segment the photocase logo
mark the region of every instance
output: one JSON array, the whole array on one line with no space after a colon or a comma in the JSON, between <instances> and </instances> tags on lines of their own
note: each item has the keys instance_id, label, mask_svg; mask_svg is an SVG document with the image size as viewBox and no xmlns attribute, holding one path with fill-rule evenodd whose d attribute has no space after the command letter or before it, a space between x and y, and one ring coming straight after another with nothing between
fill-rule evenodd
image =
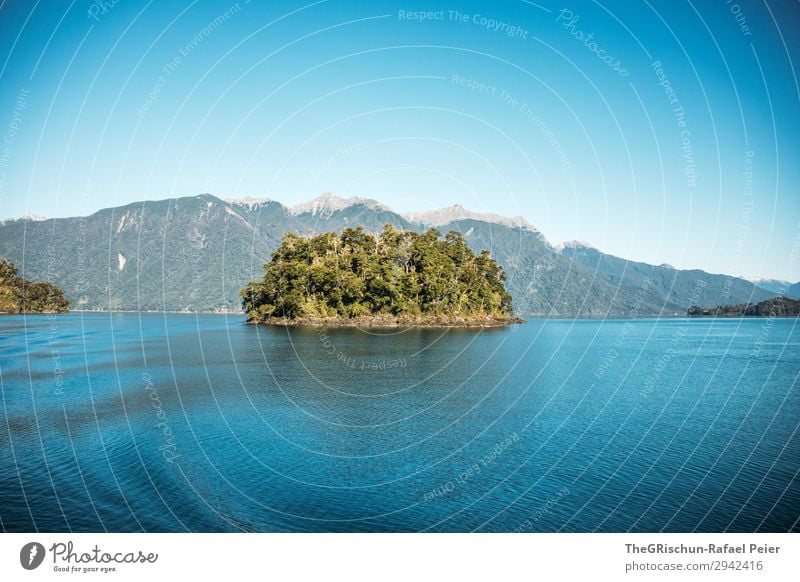
<instances>
[{"instance_id":1,"label":"photocase logo","mask_svg":"<svg viewBox=\"0 0 800 582\"><path fill-rule=\"evenodd\" d=\"M40 566L45 557L45 549L43 545L37 542L30 542L23 546L20 552L20 562L23 568L27 570L33 570Z\"/></svg>"}]
</instances>

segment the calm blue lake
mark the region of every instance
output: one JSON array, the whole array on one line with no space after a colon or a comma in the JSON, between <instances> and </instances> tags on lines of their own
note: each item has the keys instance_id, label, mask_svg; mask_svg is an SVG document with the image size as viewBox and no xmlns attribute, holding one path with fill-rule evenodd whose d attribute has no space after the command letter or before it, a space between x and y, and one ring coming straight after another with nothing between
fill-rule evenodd
<instances>
[{"instance_id":1,"label":"calm blue lake","mask_svg":"<svg viewBox=\"0 0 800 582\"><path fill-rule=\"evenodd\" d=\"M239 316L75 313L61 316L0 317L0 528L7 531L633 531L798 531L800 514L800 330L795 319L594 321L540 320L503 330L433 330L283 329L245 325Z\"/></svg>"}]
</instances>

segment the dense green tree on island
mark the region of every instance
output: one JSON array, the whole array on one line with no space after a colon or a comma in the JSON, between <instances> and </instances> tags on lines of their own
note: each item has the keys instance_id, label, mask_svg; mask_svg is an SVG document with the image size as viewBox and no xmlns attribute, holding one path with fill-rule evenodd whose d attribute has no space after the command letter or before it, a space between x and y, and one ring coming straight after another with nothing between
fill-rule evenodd
<instances>
[{"instance_id":1,"label":"dense green tree on island","mask_svg":"<svg viewBox=\"0 0 800 582\"><path fill-rule=\"evenodd\" d=\"M16 266L10 261L6 259L0 259L0 313L33 313L50 312L61 313L69 310L69 303L59 288L49 283L36 281L29 281L18 276Z\"/></svg>"},{"instance_id":2,"label":"dense green tree on island","mask_svg":"<svg viewBox=\"0 0 800 582\"><path fill-rule=\"evenodd\" d=\"M346 228L339 234L328 232L310 238L288 233L265 267L265 278L250 283L241 293L249 321L265 321L272 318L303 319L389 316L415 318L439 317L460 318L510 318L512 314L511 298L503 284L506 276L486 250L475 256L460 233L451 231L441 240L439 230L431 229L422 234L399 230L388 224L376 237L360 228Z\"/></svg>"}]
</instances>

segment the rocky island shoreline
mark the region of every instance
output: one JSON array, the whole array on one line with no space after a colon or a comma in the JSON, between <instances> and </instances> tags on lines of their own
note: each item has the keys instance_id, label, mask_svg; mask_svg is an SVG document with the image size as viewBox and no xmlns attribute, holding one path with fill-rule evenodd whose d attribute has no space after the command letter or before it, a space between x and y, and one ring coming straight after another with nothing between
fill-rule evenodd
<instances>
[{"instance_id":1,"label":"rocky island shoreline","mask_svg":"<svg viewBox=\"0 0 800 582\"><path fill-rule=\"evenodd\" d=\"M516 317L465 318L444 316L428 318L386 317L330 318L268 318L256 321L248 320L247 323L280 326L300 327L304 326L313 327L344 327L401 328L423 327L428 328L498 328L525 323L523 319Z\"/></svg>"}]
</instances>

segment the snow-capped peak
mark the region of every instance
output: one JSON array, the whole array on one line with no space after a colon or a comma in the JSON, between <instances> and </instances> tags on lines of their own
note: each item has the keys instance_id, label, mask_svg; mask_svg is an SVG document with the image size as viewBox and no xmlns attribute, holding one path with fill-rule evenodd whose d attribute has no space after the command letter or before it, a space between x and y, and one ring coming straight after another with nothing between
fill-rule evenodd
<instances>
[{"instance_id":1,"label":"snow-capped peak","mask_svg":"<svg viewBox=\"0 0 800 582\"><path fill-rule=\"evenodd\" d=\"M536 228L531 225L521 216L508 217L490 213L482 213L469 210L458 204L448 207L430 211L403 213L403 217L413 223L421 224L427 226L439 226L447 224L454 221L471 219L496 224L513 228L524 228L533 232L539 232Z\"/></svg>"},{"instance_id":2,"label":"snow-capped peak","mask_svg":"<svg viewBox=\"0 0 800 582\"><path fill-rule=\"evenodd\" d=\"M257 198L248 196L243 198L237 199L224 199L229 204L243 206L252 207L271 202L273 201L269 198Z\"/></svg>"},{"instance_id":3,"label":"snow-capped peak","mask_svg":"<svg viewBox=\"0 0 800 582\"><path fill-rule=\"evenodd\" d=\"M25 214L25 215L18 217L4 219L1 221L3 223L15 221L32 221L36 222L49 220L48 218L40 215L30 214Z\"/></svg>"},{"instance_id":4,"label":"snow-capped peak","mask_svg":"<svg viewBox=\"0 0 800 582\"><path fill-rule=\"evenodd\" d=\"M324 193L310 201L295 205L290 208L290 212L294 215L304 214L305 213L329 215L336 211L343 210L353 205L362 204L377 210L390 210L375 200L358 197L342 198L329 193Z\"/></svg>"},{"instance_id":5,"label":"snow-capped peak","mask_svg":"<svg viewBox=\"0 0 800 582\"><path fill-rule=\"evenodd\" d=\"M577 240L569 240L571 241L566 241L559 244L554 247L556 251L560 252L567 248L571 249L575 249L582 248L591 249L595 250L595 247L586 242Z\"/></svg>"}]
</instances>

